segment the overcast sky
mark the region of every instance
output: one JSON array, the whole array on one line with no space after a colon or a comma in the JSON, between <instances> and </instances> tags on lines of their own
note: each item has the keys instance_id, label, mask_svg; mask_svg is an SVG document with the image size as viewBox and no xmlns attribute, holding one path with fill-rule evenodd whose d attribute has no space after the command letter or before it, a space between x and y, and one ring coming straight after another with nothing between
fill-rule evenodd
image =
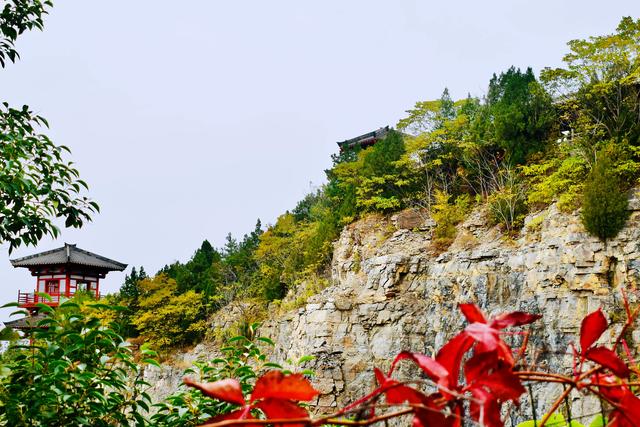
<instances>
[{"instance_id":1,"label":"overcast sky","mask_svg":"<svg viewBox=\"0 0 640 427\"><path fill-rule=\"evenodd\" d=\"M386 125L394 125L416 101L437 98L446 85L453 96L483 95L492 73L514 66L540 68L560 65L568 40L612 32L623 15L640 16L640 4L637 0L437 1L347 1L270 1L58 0L46 21L44 32L25 34L17 45L23 59L0 72L0 98L16 106L27 104L50 121L52 140L72 148L72 159L90 186L90 195L103 209L93 222L80 230L64 230L60 239L15 251L11 258L61 246L64 241L152 272L175 260L186 261L205 238L221 247L228 232L239 236L253 229L257 217L270 224L312 188L322 183L337 142ZM26 269L13 270L5 246L0 257L0 303L15 300L18 289L33 290L33 280ZM105 291L117 291L125 273L110 273L103 285Z\"/></svg>"}]
</instances>

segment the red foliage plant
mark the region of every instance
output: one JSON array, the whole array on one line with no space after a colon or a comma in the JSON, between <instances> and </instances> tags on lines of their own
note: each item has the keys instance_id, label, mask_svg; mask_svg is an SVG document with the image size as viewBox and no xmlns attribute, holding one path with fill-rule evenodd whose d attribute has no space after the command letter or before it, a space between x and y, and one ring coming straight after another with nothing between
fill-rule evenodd
<instances>
[{"instance_id":1,"label":"red foliage plant","mask_svg":"<svg viewBox=\"0 0 640 427\"><path fill-rule=\"evenodd\" d=\"M517 406L520 398L526 391L524 384L534 382L559 383L565 387L563 393L557 398L538 425L542 427L573 389L592 394L612 407L608 417L610 427L640 426L640 400L632 390L640 384L632 381L630 377L640 375L623 336L638 315L638 309L632 312L625 294L623 294L627 319L612 348L595 344L610 325L600 309L583 318L580 334L580 350L573 348L574 368L571 376L525 369L525 359L529 331L505 332L505 328L523 326L538 320L541 316L522 312L511 312L489 319L474 304L460 304L460 309L468 322L467 326L443 346L433 358L422 354L404 351L397 355L386 373L376 368L374 372L378 385L372 392L333 414L312 419L305 408L298 405L299 401L309 401L319 394L305 377L299 374L284 374L278 371L270 371L258 379L249 400L245 400L238 381L232 378L210 383L198 383L185 379L186 384L197 388L210 397L238 405L240 409L210 419L203 425L220 427L233 425L266 424L277 426L319 426L325 424L352 425L368 425L392 418L412 414L414 427L440 426L449 427L462 426L465 418L483 426L494 427L503 426L502 412L505 404L510 403ZM426 375L431 393L415 386L425 384L424 380L399 381L392 377L399 363L404 360L412 362ZM522 343L516 352L501 338L506 334L519 334L523 336ZM624 348L626 356L622 357L615 351ZM253 416L262 413L258 420ZM379 403L384 395L385 403Z\"/></svg>"}]
</instances>

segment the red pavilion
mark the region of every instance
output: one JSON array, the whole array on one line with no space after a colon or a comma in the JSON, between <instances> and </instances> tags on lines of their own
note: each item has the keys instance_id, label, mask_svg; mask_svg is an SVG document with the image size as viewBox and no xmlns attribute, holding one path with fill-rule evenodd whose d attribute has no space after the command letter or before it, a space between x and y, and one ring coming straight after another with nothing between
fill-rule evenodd
<instances>
[{"instance_id":1,"label":"red pavilion","mask_svg":"<svg viewBox=\"0 0 640 427\"><path fill-rule=\"evenodd\" d=\"M79 248L74 244L66 244L63 247L56 249L12 260L11 264L15 267L21 267L29 269L32 276L36 276L36 285L33 292L18 291L18 302L21 308L25 308L34 314L38 311L37 303L42 303L52 306L58 306L61 298L71 297L80 290L93 294L96 298L100 298L100 279L104 278L109 271L123 271L127 265ZM45 293L50 296L50 300L37 293Z\"/></svg>"}]
</instances>

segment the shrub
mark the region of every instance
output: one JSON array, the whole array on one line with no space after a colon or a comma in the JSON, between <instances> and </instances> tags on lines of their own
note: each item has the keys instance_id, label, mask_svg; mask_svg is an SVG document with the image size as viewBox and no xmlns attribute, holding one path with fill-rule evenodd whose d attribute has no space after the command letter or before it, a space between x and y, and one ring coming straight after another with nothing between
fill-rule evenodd
<instances>
[{"instance_id":1,"label":"shrub","mask_svg":"<svg viewBox=\"0 0 640 427\"><path fill-rule=\"evenodd\" d=\"M435 195L435 201L432 207L432 216L436 223L434 234L438 244L444 245L452 242L457 233L456 225L464 219L471 206L471 199L466 193L455 199L455 203L450 203L451 196L443 191L436 190Z\"/></svg>"},{"instance_id":2,"label":"shrub","mask_svg":"<svg viewBox=\"0 0 640 427\"><path fill-rule=\"evenodd\" d=\"M548 159L521 167L522 173L526 178L529 185L529 190L527 196L527 204L533 208L542 208L557 200L557 207L564 212L572 212L580 206L580 196L583 192L584 182L588 172L588 164L584 158L571 152L567 146L563 146L551 153Z\"/></svg>"},{"instance_id":3,"label":"shrub","mask_svg":"<svg viewBox=\"0 0 640 427\"><path fill-rule=\"evenodd\" d=\"M623 227L629 215L627 193L623 191L619 182L612 169L612 162L607 156L601 155L597 161L586 182L585 187L581 217L585 229L591 234L604 241L616 236Z\"/></svg>"},{"instance_id":4,"label":"shrub","mask_svg":"<svg viewBox=\"0 0 640 427\"><path fill-rule=\"evenodd\" d=\"M144 389L148 385L140 379L140 368L134 361L133 355L126 342L116 331L117 325L106 326L89 314L83 314L76 302L66 301L56 310L42 304L40 310L49 314L33 332L32 339L29 345L20 345L20 341L10 347L0 362L0 425L23 426L93 426L144 425L143 411L147 411L150 400ZM154 354L143 347L142 355ZM146 359L150 363L157 364L154 360Z\"/></svg>"}]
</instances>

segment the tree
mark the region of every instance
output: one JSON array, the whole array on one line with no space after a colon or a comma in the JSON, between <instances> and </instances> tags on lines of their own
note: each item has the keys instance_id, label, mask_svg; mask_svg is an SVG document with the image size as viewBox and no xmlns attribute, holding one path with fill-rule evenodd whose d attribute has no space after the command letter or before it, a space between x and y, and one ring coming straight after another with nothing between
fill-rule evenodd
<instances>
[{"instance_id":1,"label":"tree","mask_svg":"<svg viewBox=\"0 0 640 427\"><path fill-rule=\"evenodd\" d=\"M40 129L49 125L43 117L34 114L26 105L16 110L4 102L0 108L0 157L2 161L0 172L0 242L9 242L9 252L22 244L35 245L45 234L56 238L60 231L53 221L57 218L64 220L65 227L80 227L87 221L91 221L91 215L99 210L98 205L82 194L88 187L72 164L64 159L64 152L71 152L66 146L56 145L44 134L39 133ZM0 64L3 68L8 61L14 62L19 56L13 44L21 33L34 28L42 29L47 7L53 6L50 1L28 0L13 0L6 3L0 14Z\"/></svg>"},{"instance_id":2,"label":"tree","mask_svg":"<svg viewBox=\"0 0 640 427\"><path fill-rule=\"evenodd\" d=\"M572 110L576 111L570 125L587 140L614 139L618 142L625 140L634 145L640 145L640 86L638 82L640 75L640 19L635 20L630 17L624 17L613 34L591 37L587 40L573 40L568 43L570 52L563 58L566 68L546 68L541 74L541 79L560 101L570 105Z\"/></svg>"},{"instance_id":3,"label":"tree","mask_svg":"<svg viewBox=\"0 0 640 427\"><path fill-rule=\"evenodd\" d=\"M0 14L0 66L5 67L7 60L14 62L20 56L15 49L15 41L24 31L36 28L42 30L44 22L43 19L47 12L47 8L52 6L52 2L47 0L43 1L35 0L13 0L6 2Z\"/></svg>"},{"instance_id":4,"label":"tree","mask_svg":"<svg viewBox=\"0 0 640 427\"><path fill-rule=\"evenodd\" d=\"M361 180L356 191L357 197L356 205L364 211L387 211L396 210L402 206L402 189L407 183L402 165L398 163L405 151L405 145L402 135L395 131L390 131L386 137L370 148L362 152L362 166L359 172Z\"/></svg>"},{"instance_id":5,"label":"tree","mask_svg":"<svg viewBox=\"0 0 640 427\"><path fill-rule=\"evenodd\" d=\"M205 309L201 295L192 290L182 293L178 293L176 282L162 273L152 278L148 278L141 281L139 285L142 292L139 301L139 309L133 318L133 322L147 342L154 347L160 349L175 346L191 344L202 338L208 326L205 316Z\"/></svg>"},{"instance_id":6,"label":"tree","mask_svg":"<svg viewBox=\"0 0 640 427\"><path fill-rule=\"evenodd\" d=\"M440 103L439 120L440 121L439 126L442 126L446 121L451 120L455 118L457 114L455 104L451 98L449 93L448 88L445 87L440 99Z\"/></svg>"},{"instance_id":7,"label":"tree","mask_svg":"<svg viewBox=\"0 0 640 427\"><path fill-rule=\"evenodd\" d=\"M140 289L138 283L140 281L147 278L146 272L141 265L139 273L134 266L132 269L130 274L125 276L125 280L119 291L121 297L128 299L135 300L139 297L140 293Z\"/></svg>"},{"instance_id":8,"label":"tree","mask_svg":"<svg viewBox=\"0 0 640 427\"><path fill-rule=\"evenodd\" d=\"M621 185L612 170L612 163L608 156L601 153L586 181L581 217L582 222L588 232L604 241L611 238L615 237L624 226L629 215L627 193L621 190Z\"/></svg>"},{"instance_id":9,"label":"tree","mask_svg":"<svg viewBox=\"0 0 640 427\"><path fill-rule=\"evenodd\" d=\"M485 137L504 149L506 155L513 164L523 163L527 155L541 150L547 137L554 119L553 108L551 102L551 98L537 81L530 67L524 73L519 69L512 67L498 76L494 74L490 82L487 96L488 122L488 131Z\"/></svg>"},{"instance_id":10,"label":"tree","mask_svg":"<svg viewBox=\"0 0 640 427\"><path fill-rule=\"evenodd\" d=\"M436 100L417 102L412 110L407 110L408 116L400 120L397 125L397 128L402 131L417 135L437 129L441 128L447 121L455 118L457 114L457 109L449 94L448 88L445 88L440 98Z\"/></svg>"}]
</instances>

